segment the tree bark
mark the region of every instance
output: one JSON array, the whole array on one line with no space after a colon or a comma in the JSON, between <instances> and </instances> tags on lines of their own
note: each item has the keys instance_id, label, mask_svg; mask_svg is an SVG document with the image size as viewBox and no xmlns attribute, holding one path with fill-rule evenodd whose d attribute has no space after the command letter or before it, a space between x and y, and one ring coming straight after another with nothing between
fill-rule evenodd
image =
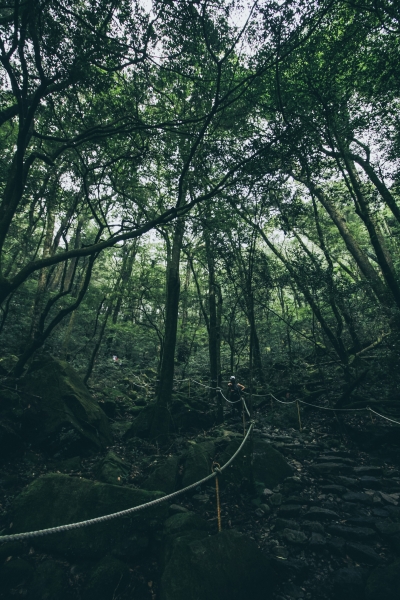
<instances>
[{"instance_id":1,"label":"tree bark","mask_svg":"<svg viewBox=\"0 0 400 600\"><path fill-rule=\"evenodd\" d=\"M175 361L175 353L177 334L178 317L180 290L180 277L179 272L181 251L184 232L184 221L180 218L175 226L170 260L167 266L166 297L166 324L163 355L160 372L160 381L157 390L157 396L155 410L150 433L152 439L162 444L167 442L169 434L169 427L170 417L168 407L171 401L172 396Z\"/></svg>"}]
</instances>

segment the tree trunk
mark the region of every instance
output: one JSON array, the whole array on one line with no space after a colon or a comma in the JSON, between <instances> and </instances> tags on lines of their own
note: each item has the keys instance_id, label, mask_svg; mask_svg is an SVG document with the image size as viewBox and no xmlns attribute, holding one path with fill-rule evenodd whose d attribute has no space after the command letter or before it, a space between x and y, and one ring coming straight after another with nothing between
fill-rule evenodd
<instances>
[{"instance_id":1,"label":"tree trunk","mask_svg":"<svg viewBox=\"0 0 400 600\"><path fill-rule=\"evenodd\" d=\"M31 341L34 337L38 328L40 317L42 311L47 284L47 269L42 269L39 274L39 276L34 303L32 313L31 325L29 337ZM42 258L45 258L50 255L52 245L55 222L55 212L54 214L52 203L49 201L48 208L46 230L43 246L42 254Z\"/></svg>"},{"instance_id":2,"label":"tree trunk","mask_svg":"<svg viewBox=\"0 0 400 600\"><path fill-rule=\"evenodd\" d=\"M112 311L112 305L113 307L112 299L110 299L106 312L97 341L94 347L87 369L84 379L85 386L91 376L95 361L98 354L105 331L108 319Z\"/></svg>"},{"instance_id":3,"label":"tree trunk","mask_svg":"<svg viewBox=\"0 0 400 600\"><path fill-rule=\"evenodd\" d=\"M121 308L124 293L127 286L132 273L133 265L135 260L137 248L137 242L138 241L134 240L133 244L128 248L123 260L123 265L121 270L120 281L116 293L117 297L112 319L113 324L115 325L117 321Z\"/></svg>"},{"instance_id":4,"label":"tree trunk","mask_svg":"<svg viewBox=\"0 0 400 600\"><path fill-rule=\"evenodd\" d=\"M205 223L204 234L208 271L208 296L209 318L208 334L209 350L210 372L211 387L209 395L210 400L216 399L217 403L217 419L218 423L223 423L223 400L221 394L216 392L215 388L220 386L221 380L221 370L220 347L221 342L220 335L220 323L218 311L218 300L219 302L218 288L215 276L215 262L212 244L207 227Z\"/></svg>"},{"instance_id":5,"label":"tree trunk","mask_svg":"<svg viewBox=\"0 0 400 600\"><path fill-rule=\"evenodd\" d=\"M166 324L163 355L160 372L160 380L157 392L157 397L155 411L150 433L152 439L162 444L167 442L169 434L169 423L170 417L168 407L172 397L175 361L175 353L177 334L178 317L180 290L180 278L179 273L180 259L184 229L184 221L180 219L175 226L173 241L170 260L167 266L166 299Z\"/></svg>"}]
</instances>

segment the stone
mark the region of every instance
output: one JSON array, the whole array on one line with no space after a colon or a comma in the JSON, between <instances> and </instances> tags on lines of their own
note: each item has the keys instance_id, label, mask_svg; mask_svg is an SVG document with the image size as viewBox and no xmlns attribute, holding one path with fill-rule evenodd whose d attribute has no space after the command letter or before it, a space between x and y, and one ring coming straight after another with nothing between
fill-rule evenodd
<instances>
[{"instance_id":1,"label":"stone","mask_svg":"<svg viewBox=\"0 0 400 600\"><path fill-rule=\"evenodd\" d=\"M128 478L130 471L130 466L113 452L109 451L106 455L100 462L95 471L96 474L99 480L103 482L115 485L122 485Z\"/></svg>"},{"instance_id":2,"label":"stone","mask_svg":"<svg viewBox=\"0 0 400 600\"><path fill-rule=\"evenodd\" d=\"M212 464L215 454L215 446L214 442L208 441L209 442L196 443L192 444L186 454L184 462L184 467L182 481L182 487L185 487L205 477L211 473Z\"/></svg>"},{"instance_id":3,"label":"stone","mask_svg":"<svg viewBox=\"0 0 400 600\"><path fill-rule=\"evenodd\" d=\"M368 578L365 589L365 600L399 600L400 580L400 559L395 562L385 567L379 567L372 572Z\"/></svg>"},{"instance_id":4,"label":"stone","mask_svg":"<svg viewBox=\"0 0 400 600\"><path fill-rule=\"evenodd\" d=\"M318 507L311 507L307 513L303 516L309 520L325 521L339 519L339 515L335 512L331 510Z\"/></svg>"},{"instance_id":5,"label":"stone","mask_svg":"<svg viewBox=\"0 0 400 600\"><path fill-rule=\"evenodd\" d=\"M272 489L286 478L293 474L293 470L281 453L274 449L270 443L264 440L255 438L253 445L253 463L252 467L254 479L259 482L263 482L266 487Z\"/></svg>"},{"instance_id":6,"label":"stone","mask_svg":"<svg viewBox=\"0 0 400 600\"><path fill-rule=\"evenodd\" d=\"M128 582L130 578L130 570L128 565L112 556L108 555L101 560L91 573L82 595L82 600L108 600L115 597L115 590L118 589L118 597L122 591L124 587ZM56 595L51 598L58 598Z\"/></svg>"},{"instance_id":7,"label":"stone","mask_svg":"<svg viewBox=\"0 0 400 600\"><path fill-rule=\"evenodd\" d=\"M345 476L335 476L334 480L336 484L346 486L344 487L352 489L360 487L359 486L359 482L357 479Z\"/></svg>"},{"instance_id":8,"label":"stone","mask_svg":"<svg viewBox=\"0 0 400 600\"><path fill-rule=\"evenodd\" d=\"M377 521L376 517L368 516L369 515L365 515L363 516L350 518L345 521L349 525L354 525L357 527L374 527Z\"/></svg>"},{"instance_id":9,"label":"stone","mask_svg":"<svg viewBox=\"0 0 400 600\"><path fill-rule=\"evenodd\" d=\"M366 504L371 504L372 502L371 497L368 495L362 492L348 492L342 496L342 500L346 502L352 502Z\"/></svg>"},{"instance_id":10,"label":"stone","mask_svg":"<svg viewBox=\"0 0 400 600\"><path fill-rule=\"evenodd\" d=\"M310 538L309 543L311 547L319 548L326 545L326 541L325 537L321 534L320 533L312 532Z\"/></svg>"},{"instance_id":11,"label":"stone","mask_svg":"<svg viewBox=\"0 0 400 600\"><path fill-rule=\"evenodd\" d=\"M342 463L322 463L318 464L313 464L308 467L313 474L318 475L335 474L342 473L346 473L351 471L351 467Z\"/></svg>"},{"instance_id":12,"label":"stone","mask_svg":"<svg viewBox=\"0 0 400 600\"><path fill-rule=\"evenodd\" d=\"M191 432L207 430L215 424L216 414L212 412L206 412L203 408L209 408L206 404L200 403L195 404L194 401L190 404L181 400L174 400L170 406L169 409L171 416L171 422L170 427L171 431L178 433L182 430L186 433Z\"/></svg>"},{"instance_id":13,"label":"stone","mask_svg":"<svg viewBox=\"0 0 400 600\"><path fill-rule=\"evenodd\" d=\"M153 492L101 483L60 474L48 474L40 477L27 486L13 502L10 518L13 522L13 533L27 532L81 521L113 513L139 505L163 496L161 492ZM127 554L134 556L142 553L149 543L149 536L154 531L161 528L168 511L168 503L161 503L130 516L122 517L106 522L65 532L36 538L32 544L46 551L53 551L69 556L87 559L105 556L113 547L113 553L121 557Z\"/></svg>"},{"instance_id":14,"label":"stone","mask_svg":"<svg viewBox=\"0 0 400 600\"><path fill-rule=\"evenodd\" d=\"M376 565L384 561L381 556L380 556L369 546L357 543L346 543L346 550L348 555L355 560L361 562L371 565Z\"/></svg>"},{"instance_id":15,"label":"stone","mask_svg":"<svg viewBox=\"0 0 400 600\"><path fill-rule=\"evenodd\" d=\"M355 461L351 459L337 456L321 456L316 459L316 460L321 463L339 463L344 464L351 465L355 464Z\"/></svg>"},{"instance_id":16,"label":"stone","mask_svg":"<svg viewBox=\"0 0 400 600\"><path fill-rule=\"evenodd\" d=\"M169 494L176 490L178 473L179 458L175 456L170 456L159 466L157 467L143 483L141 487L147 490L162 491Z\"/></svg>"},{"instance_id":17,"label":"stone","mask_svg":"<svg viewBox=\"0 0 400 600\"><path fill-rule=\"evenodd\" d=\"M335 536L341 537L347 540L354 540L367 541L376 537L376 533L373 529L365 527L350 527L342 525L336 524L332 524L327 527L327 531L331 534Z\"/></svg>"},{"instance_id":18,"label":"stone","mask_svg":"<svg viewBox=\"0 0 400 600\"><path fill-rule=\"evenodd\" d=\"M366 476L360 476L360 481L364 488L369 489L378 489L381 485L381 480L373 476L364 475Z\"/></svg>"},{"instance_id":19,"label":"stone","mask_svg":"<svg viewBox=\"0 0 400 600\"><path fill-rule=\"evenodd\" d=\"M4 563L0 568L0 591L9 591L21 585L27 585L33 577L34 571L32 565L22 558L14 558Z\"/></svg>"},{"instance_id":20,"label":"stone","mask_svg":"<svg viewBox=\"0 0 400 600\"><path fill-rule=\"evenodd\" d=\"M303 532L286 528L285 530L284 528L282 535L285 540L289 543L293 544L297 544L304 545L307 541L307 537Z\"/></svg>"},{"instance_id":21,"label":"stone","mask_svg":"<svg viewBox=\"0 0 400 600\"><path fill-rule=\"evenodd\" d=\"M366 575L364 570L360 568L341 568L333 575L333 587L335 600L364 600L364 587Z\"/></svg>"},{"instance_id":22,"label":"stone","mask_svg":"<svg viewBox=\"0 0 400 600\"><path fill-rule=\"evenodd\" d=\"M386 504L390 504L396 506L398 505L398 501L393 497L392 496L381 491L379 492L378 492L380 496L384 501Z\"/></svg>"},{"instance_id":23,"label":"stone","mask_svg":"<svg viewBox=\"0 0 400 600\"><path fill-rule=\"evenodd\" d=\"M160 593L160 600L241 600L245 598L256 598L261 597L266 600L271 598L277 579L270 562L267 558L258 548L254 541L237 532L231 530L201 539L193 539L189 537L177 538L170 552L161 578Z\"/></svg>"},{"instance_id":24,"label":"stone","mask_svg":"<svg viewBox=\"0 0 400 600\"><path fill-rule=\"evenodd\" d=\"M268 514L272 511L271 510L270 506L264 503L262 503L259 508L265 513L263 514Z\"/></svg>"},{"instance_id":25,"label":"stone","mask_svg":"<svg viewBox=\"0 0 400 600\"><path fill-rule=\"evenodd\" d=\"M291 520L283 519L279 517L275 519L274 524L274 531L278 532L283 530L286 528L294 530L299 530L300 528L298 524L295 521Z\"/></svg>"},{"instance_id":26,"label":"stone","mask_svg":"<svg viewBox=\"0 0 400 600\"><path fill-rule=\"evenodd\" d=\"M364 466L354 467L353 470L354 474L357 476L373 475L373 476L382 474L383 469L382 468L382 467L370 465L371 466Z\"/></svg>"},{"instance_id":27,"label":"stone","mask_svg":"<svg viewBox=\"0 0 400 600\"><path fill-rule=\"evenodd\" d=\"M389 517L389 513L387 510L379 508L376 508L372 510L372 514L377 517L384 518Z\"/></svg>"},{"instance_id":28,"label":"stone","mask_svg":"<svg viewBox=\"0 0 400 600\"><path fill-rule=\"evenodd\" d=\"M289 554L289 552L287 548L283 546L277 545L279 546L273 546L271 549L271 554L279 558L284 559L288 558Z\"/></svg>"},{"instance_id":29,"label":"stone","mask_svg":"<svg viewBox=\"0 0 400 600\"><path fill-rule=\"evenodd\" d=\"M302 524L302 528L308 531L320 534L323 534L325 530L322 524L317 521L313 522L314 521L304 521Z\"/></svg>"},{"instance_id":30,"label":"stone","mask_svg":"<svg viewBox=\"0 0 400 600\"><path fill-rule=\"evenodd\" d=\"M83 381L72 367L67 362L51 358L45 360L35 361L22 382L23 390L27 392L41 397L38 407L38 411L28 415L23 423L24 434L29 441L40 447L53 451L60 451L71 456L81 454L86 447L100 449L111 443L112 437L107 417L98 404L91 396Z\"/></svg>"},{"instance_id":31,"label":"stone","mask_svg":"<svg viewBox=\"0 0 400 600\"><path fill-rule=\"evenodd\" d=\"M143 439L148 439L154 415L155 402L151 402L141 410L137 417L133 420L123 435L124 440L129 440L135 437Z\"/></svg>"},{"instance_id":32,"label":"stone","mask_svg":"<svg viewBox=\"0 0 400 600\"><path fill-rule=\"evenodd\" d=\"M347 492L347 490L344 486L331 484L333 485L326 485L320 486L320 490L326 493L336 494L337 495L341 495Z\"/></svg>"},{"instance_id":33,"label":"stone","mask_svg":"<svg viewBox=\"0 0 400 600\"><path fill-rule=\"evenodd\" d=\"M207 531L209 527L207 522L192 511L190 511L183 513L178 513L168 518L165 522L163 531L164 535L175 535L182 532L195 530L200 531Z\"/></svg>"},{"instance_id":34,"label":"stone","mask_svg":"<svg viewBox=\"0 0 400 600\"><path fill-rule=\"evenodd\" d=\"M271 505L276 507L281 505L282 503L282 494L278 493L274 493L269 497L269 501Z\"/></svg>"},{"instance_id":35,"label":"stone","mask_svg":"<svg viewBox=\"0 0 400 600\"><path fill-rule=\"evenodd\" d=\"M56 470L62 472L67 473L80 471L81 469L81 460L79 456L76 456L56 463Z\"/></svg>"},{"instance_id":36,"label":"stone","mask_svg":"<svg viewBox=\"0 0 400 600\"><path fill-rule=\"evenodd\" d=\"M36 600L72 600L74 596L68 582L68 577L63 567L54 561L50 560L46 560L36 565L34 578L29 588L29 599Z\"/></svg>"},{"instance_id":37,"label":"stone","mask_svg":"<svg viewBox=\"0 0 400 600\"><path fill-rule=\"evenodd\" d=\"M281 558L277 557L272 559L272 563L274 568L281 579L285 580L290 579L294 580L300 584L308 575L310 568L309 563L305 560L294 558L290 558L287 552L287 556ZM283 550L287 550L284 547Z\"/></svg>"},{"instance_id":38,"label":"stone","mask_svg":"<svg viewBox=\"0 0 400 600\"><path fill-rule=\"evenodd\" d=\"M182 513L186 513L191 511L185 507L180 505L174 504L173 504L169 506L169 513L171 514Z\"/></svg>"},{"instance_id":39,"label":"stone","mask_svg":"<svg viewBox=\"0 0 400 600\"><path fill-rule=\"evenodd\" d=\"M331 537L333 538L327 539L327 546L331 553L335 555L336 556L340 556L340 557L345 555L346 541L342 538Z\"/></svg>"},{"instance_id":40,"label":"stone","mask_svg":"<svg viewBox=\"0 0 400 600\"><path fill-rule=\"evenodd\" d=\"M282 485L282 491L286 494L290 494L297 491L297 492L300 491L304 488L304 484L300 478L301 477L294 476L292 477L287 477L284 481Z\"/></svg>"},{"instance_id":41,"label":"stone","mask_svg":"<svg viewBox=\"0 0 400 600\"><path fill-rule=\"evenodd\" d=\"M284 504L279 507L279 515L282 516L287 516L289 517L298 516L303 508L300 505Z\"/></svg>"},{"instance_id":42,"label":"stone","mask_svg":"<svg viewBox=\"0 0 400 600\"><path fill-rule=\"evenodd\" d=\"M113 435L114 436L119 439L120 438L124 437L127 432L131 427L131 422L127 421L117 421L113 423L112 422L110 427Z\"/></svg>"},{"instance_id":43,"label":"stone","mask_svg":"<svg viewBox=\"0 0 400 600\"><path fill-rule=\"evenodd\" d=\"M230 464L228 468L224 470L223 475L219 479L220 486L223 488L229 484L233 485L236 489L247 488L254 491L254 481L252 463L252 459L251 444L248 442L234 461ZM221 466L227 462L237 450L243 440L242 435L237 435L231 438L229 442L221 452L218 461ZM211 473L210 467L208 473Z\"/></svg>"},{"instance_id":44,"label":"stone","mask_svg":"<svg viewBox=\"0 0 400 600\"><path fill-rule=\"evenodd\" d=\"M191 499L200 504L206 504L209 502L210 498L211 497L207 494L203 493L199 494L194 494Z\"/></svg>"}]
</instances>

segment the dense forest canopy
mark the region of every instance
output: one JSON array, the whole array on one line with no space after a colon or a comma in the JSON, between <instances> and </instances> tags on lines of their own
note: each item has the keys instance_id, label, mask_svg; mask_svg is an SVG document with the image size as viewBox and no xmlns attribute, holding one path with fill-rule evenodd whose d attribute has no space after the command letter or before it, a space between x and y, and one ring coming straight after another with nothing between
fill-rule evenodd
<instances>
[{"instance_id":1,"label":"dense forest canopy","mask_svg":"<svg viewBox=\"0 0 400 600\"><path fill-rule=\"evenodd\" d=\"M175 378L196 376L216 387L235 371L253 391L284 387L288 393L301 393L309 380L323 380L344 403L357 386L386 381L375 394L381 402L398 393L399 337L400 320L399 243L400 228L399 183L400 11L393 0L260 1L255 3L223 0L198 1L74 0L2 0L0 7L1 75L0 137L1 151L0 264L2 353L18 378L36 355L47 351L78 366L89 385L97 369L107 368L115 354L134 375L151 368L158 382L153 434L169 434L166 416Z\"/></svg>"}]
</instances>

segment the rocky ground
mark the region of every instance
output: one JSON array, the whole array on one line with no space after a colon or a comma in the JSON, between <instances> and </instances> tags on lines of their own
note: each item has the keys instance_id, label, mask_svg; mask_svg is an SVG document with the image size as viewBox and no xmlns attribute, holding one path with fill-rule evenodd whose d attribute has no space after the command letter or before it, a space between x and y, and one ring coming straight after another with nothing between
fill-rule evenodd
<instances>
[{"instance_id":1,"label":"rocky ground","mask_svg":"<svg viewBox=\"0 0 400 600\"><path fill-rule=\"evenodd\" d=\"M306 599L315 600L399 600L400 594L400 460L398 427L351 412L337 419L334 412L302 409L302 431L300 431L296 408L267 403L255 410L256 425L250 444L220 480L223 536L217 535L217 520L215 482L179 497L153 513L141 513L135 520L114 522L109 528L96 526L71 533L0 545L0 598L110 600L181 600L198 587L200 599L259 597L272 600ZM79 452L77 412L69 419L75 429L68 429L63 421L56 437L48 435L51 442L44 446L42 430L30 442L19 447L16 426L34 406L34 399L17 395L18 418L7 413L2 440L11 440L16 450L0 463L0 530L2 535L97 516L144 502L189 484L209 473L213 459L223 465L238 446L243 435L243 421L227 409L224 426L206 427L212 417L200 409L205 399L191 397L190 410L183 394L172 409L178 423L181 418L183 431L196 422L203 426L191 435L175 433L167 453L136 434L146 425L147 398L134 392L100 388L92 390L108 414L111 427L102 424L105 443L100 448ZM84 394L86 428L85 441L93 436L88 418L101 419ZM64 394L70 408L71 387L69 383ZM79 397L78 383L74 380L74 393Z\"/></svg>"}]
</instances>

